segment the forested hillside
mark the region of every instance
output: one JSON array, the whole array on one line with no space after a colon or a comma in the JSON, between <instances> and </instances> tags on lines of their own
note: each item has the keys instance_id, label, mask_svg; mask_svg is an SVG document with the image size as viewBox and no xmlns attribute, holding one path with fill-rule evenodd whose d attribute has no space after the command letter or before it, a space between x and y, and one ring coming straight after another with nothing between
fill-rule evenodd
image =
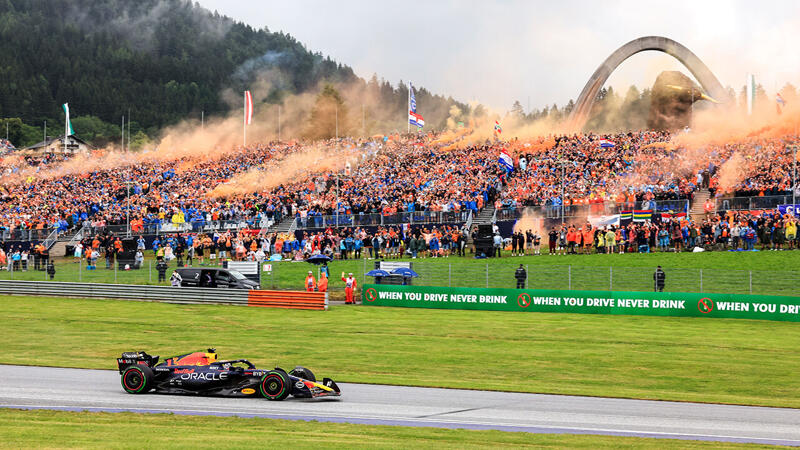
<instances>
[{"instance_id":1,"label":"forested hillside","mask_svg":"<svg viewBox=\"0 0 800 450\"><path fill-rule=\"evenodd\" d=\"M83 130L75 124L76 133L99 144L119 137L119 119L130 111L133 135L142 130L152 137L162 128L186 118L223 114L231 109L224 94L247 90L266 71L279 70L281 83L272 86L273 92L262 97L262 102L274 102L286 95L320 89L322 82L368 88L379 94L383 118L377 111L370 121L372 125L404 127L404 113L407 90L398 84L376 79L371 84L357 77L350 67L307 49L291 35L253 28L183 0L0 0L0 118L21 118L23 125L13 120L12 141L19 147L41 136L42 123L47 119L49 128L63 127L61 104L68 101ZM425 120L434 127L445 122L452 99L432 95L422 88L416 99L430 111ZM355 111L361 105L350 105Z\"/></svg>"}]
</instances>

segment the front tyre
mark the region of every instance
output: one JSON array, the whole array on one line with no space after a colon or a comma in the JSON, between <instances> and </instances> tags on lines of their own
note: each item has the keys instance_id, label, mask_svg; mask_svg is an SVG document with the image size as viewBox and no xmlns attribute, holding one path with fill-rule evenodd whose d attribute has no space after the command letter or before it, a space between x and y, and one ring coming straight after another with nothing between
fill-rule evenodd
<instances>
[{"instance_id":1,"label":"front tyre","mask_svg":"<svg viewBox=\"0 0 800 450\"><path fill-rule=\"evenodd\" d=\"M296 366L293 370L289 372L290 375L310 381L315 382L317 381L315 376L311 370L302 366Z\"/></svg>"},{"instance_id":2,"label":"front tyre","mask_svg":"<svg viewBox=\"0 0 800 450\"><path fill-rule=\"evenodd\" d=\"M276 401L283 400L288 397L291 391L291 382L287 373L282 370L275 369L264 375L259 385L259 389L262 396L269 400Z\"/></svg>"},{"instance_id":3,"label":"front tyre","mask_svg":"<svg viewBox=\"0 0 800 450\"><path fill-rule=\"evenodd\" d=\"M151 369L147 366L135 365L131 365L124 370L121 379L124 390L130 394L140 394L147 393L151 388L151 383L154 375Z\"/></svg>"}]
</instances>

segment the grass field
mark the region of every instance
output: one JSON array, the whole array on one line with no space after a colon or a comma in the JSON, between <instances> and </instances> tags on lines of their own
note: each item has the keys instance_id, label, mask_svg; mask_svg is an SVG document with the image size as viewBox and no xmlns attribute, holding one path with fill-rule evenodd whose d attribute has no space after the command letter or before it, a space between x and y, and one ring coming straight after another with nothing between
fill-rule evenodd
<instances>
[{"instance_id":1,"label":"grass field","mask_svg":"<svg viewBox=\"0 0 800 450\"><path fill-rule=\"evenodd\" d=\"M158 414L67 412L47 411L25 411L4 409L0 411L0 428L3 432L0 448L56 447L61 448L194 448L200 446L219 445L225 448L263 448L267 442L271 448L412 448L460 449L465 448L540 448L544 447L597 448L745 448L744 444L586 435L568 435L517 433L494 431L448 430L450 429L342 424L264 419L248 419L225 417L200 417Z\"/></svg>"},{"instance_id":2,"label":"grass field","mask_svg":"<svg viewBox=\"0 0 800 450\"><path fill-rule=\"evenodd\" d=\"M413 260L414 268L422 275L414 284L449 286L482 287L514 287L513 271L520 264L528 265L530 288L548 288L646 290L652 290L652 272L656 265L662 265L667 273L667 290L698 292L760 293L778 295L795 295L800 278L800 251L765 252L731 252L630 254L505 257L499 259L443 258ZM120 271L106 270L104 260L98 261L99 270L88 271L75 260L62 258L57 260L55 281L73 281L132 284L159 284L154 260L147 259L143 270ZM272 272L262 274L262 286L266 289L302 289L305 276L308 270L317 268L306 263L278 262L272 264ZM372 279L362 275L374 267L374 260L360 260L333 261L330 266L332 276L330 289L342 289L343 284L339 279L341 272L353 272L362 284ZM0 279L45 280L45 272L29 270L25 272L0 271ZM167 278L175 266L174 261L167 273ZM613 274L609 275L609 267L613 267ZM700 270L706 270L701 277Z\"/></svg>"},{"instance_id":3,"label":"grass field","mask_svg":"<svg viewBox=\"0 0 800 450\"><path fill-rule=\"evenodd\" d=\"M144 350L165 356L215 346L223 358L246 357L261 366L303 364L338 381L672 400L800 407L800 351L800 328L795 323L739 320L708 320L681 318L435 310L338 306L327 312L299 311L204 305L184 305L104 300L81 300L9 296L0 301L0 313L5 318L4 359L5 364L17 364L112 369L121 351Z\"/></svg>"}]
</instances>

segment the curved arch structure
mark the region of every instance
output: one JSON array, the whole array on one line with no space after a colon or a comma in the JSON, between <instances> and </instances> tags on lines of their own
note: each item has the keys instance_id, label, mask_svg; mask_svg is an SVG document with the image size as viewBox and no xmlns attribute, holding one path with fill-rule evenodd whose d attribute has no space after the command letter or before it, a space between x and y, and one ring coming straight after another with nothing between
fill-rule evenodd
<instances>
[{"instance_id":1,"label":"curved arch structure","mask_svg":"<svg viewBox=\"0 0 800 450\"><path fill-rule=\"evenodd\" d=\"M640 52L653 50L663 52L672 56L682 63L700 83L704 90L717 100L723 103L728 101L728 94L711 71L696 55L683 45L669 38L658 36L647 36L630 41L611 54L596 70L583 89L570 115L569 122L570 128L577 131L581 129L585 124L598 93L613 71L623 62L630 57Z\"/></svg>"}]
</instances>

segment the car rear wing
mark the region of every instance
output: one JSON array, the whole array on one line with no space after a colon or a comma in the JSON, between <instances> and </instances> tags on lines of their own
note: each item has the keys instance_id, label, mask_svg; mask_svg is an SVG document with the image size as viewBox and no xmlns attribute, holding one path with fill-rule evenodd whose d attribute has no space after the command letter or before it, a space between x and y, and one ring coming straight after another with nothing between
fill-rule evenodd
<instances>
[{"instance_id":1,"label":"car rear wing","mask_svg":"<svg viewBox=\"0 0 800 450\"><path fill-rule=\"evenodd\" d=\"M129 366L134 365L145 365L149 367L155 366L159 360L159 356L152 356L143 351L138 352L126 352L122 353L121 357L117 359L118 367L120 374Z\"/></svg>"}]
</instances>

